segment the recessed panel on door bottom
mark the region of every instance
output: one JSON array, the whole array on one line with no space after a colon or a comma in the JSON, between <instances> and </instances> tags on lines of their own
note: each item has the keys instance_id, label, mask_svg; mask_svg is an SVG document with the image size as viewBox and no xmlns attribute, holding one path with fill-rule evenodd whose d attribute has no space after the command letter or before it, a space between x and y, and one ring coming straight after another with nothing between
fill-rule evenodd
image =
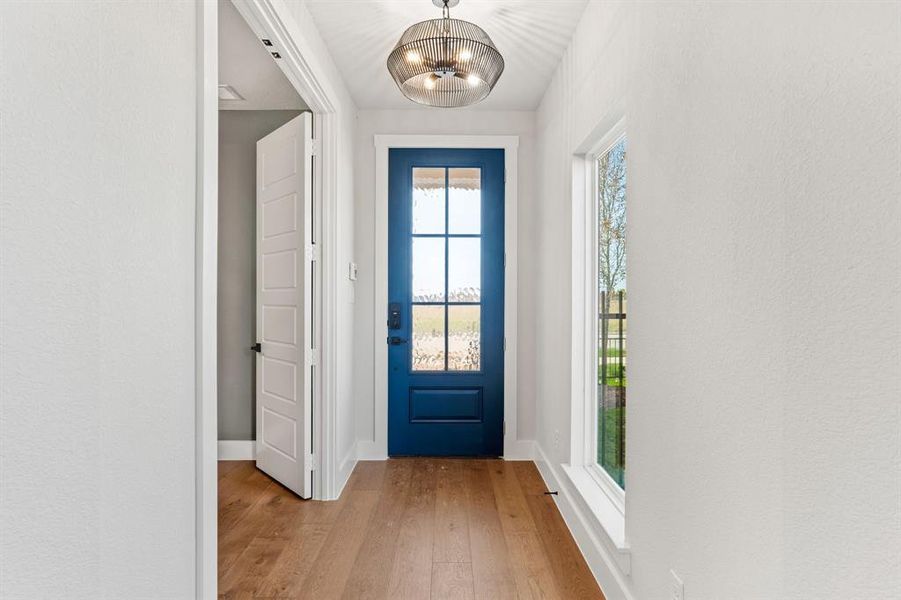
<instances>
[{"instance_id":1,"label":"recessed panel on door bottom","mask_svg":"<svg viewBox=\"0 0 901 600\"><path fill-rule=\"evenodd\" d=\"M478 423L482 421L482 388L433 389L413 388L410 391L410 423L463 422Z\"/></svg>"},{"instance_id":2,"label":"recessed panel on door bottom","mask_svg":"<svg viewBox=\"0 0 901 600\"><path fill-rule=\"evenodd\" d=\"M262 427L263 443L290 458L294 460L297 456L295 420L275 412L264 407L262 411Z\"/></svg>"}]
</instances>

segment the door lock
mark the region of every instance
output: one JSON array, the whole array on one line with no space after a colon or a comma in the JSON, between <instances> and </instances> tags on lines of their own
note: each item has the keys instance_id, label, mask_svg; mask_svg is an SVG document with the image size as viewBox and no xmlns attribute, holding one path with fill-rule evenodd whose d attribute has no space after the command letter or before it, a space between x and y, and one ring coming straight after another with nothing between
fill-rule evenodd
<instances>
[{"instance_id":1,"label":"door lock","mask_svg":"<svg viewBox=\"0 0 901 600\"><path fill-rule=\"evenodd\" d=\"M402 328L401 315L401 303L391 303L389 306L388 324L388 329L395 330Z\"/></svg>"},{"instance_id":2,"label":"door lock","mask_svg":"<svg viewBox=\"0 0 901 600\"><path fill-rule=\"evenodd\" d=\"M407 340L403 338L393 336L387 338L387 341L389 345L401 345L407 343Z\"/></svg>"}]
</instances>

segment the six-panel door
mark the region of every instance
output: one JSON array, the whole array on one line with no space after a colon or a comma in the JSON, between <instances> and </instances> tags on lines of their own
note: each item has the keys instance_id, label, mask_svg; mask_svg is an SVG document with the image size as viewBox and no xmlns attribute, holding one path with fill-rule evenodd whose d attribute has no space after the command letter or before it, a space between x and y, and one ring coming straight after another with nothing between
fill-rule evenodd
<instances>
[{"instance_id":1,"label":"six-panel door","mask_svg":"<svg viewBox=\"0 0 901 600\"><path fill-rule=\"evenodd\" d=\"M310 258L305 251L311 244L312 144L312 126L310 113L299 116L257 142L257 333L260 346L256 364L256 463L259 468L302 497L309 498L312 494L312 457L310 368L312 283Z\"/></svg>"}]
</instances>

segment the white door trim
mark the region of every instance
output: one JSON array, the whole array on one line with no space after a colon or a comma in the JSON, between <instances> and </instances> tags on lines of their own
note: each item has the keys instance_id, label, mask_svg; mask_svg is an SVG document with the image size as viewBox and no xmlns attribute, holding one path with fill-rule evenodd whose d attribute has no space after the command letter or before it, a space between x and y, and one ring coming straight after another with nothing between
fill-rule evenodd
<instances>
[{"instance_id":1,"label":"white door trim","mask_svg":"<svg viewBox=\"0 0 901 600\"><path fill-rule=\"evenodd\" d=\"M198 40L197 124L195 234L195 586L195 597L204 600L217 598L217 462L218 456L217 371L218 163L218 6L216 2L197 2Z\"/></svg>"},{"instance_id":2,"label":"white door trim","mask_svg":"<svg viewBox=\"0 0 901 600\"><path fill-rule=\"evenodd\" d=\"M388 446L388 361L387 345L388 269L388 157L390 148L480 148L503 149L505 153L505 274L504 331L506 347L504 362L504 457L511 460L532 459L533 442L517 439L517 345L516 341L517 321L517 194L518 136L448 135L375 135L376 159L375 253L374 344L374 440L358 441L359 459L381 460L387 458Z\"/></svg>"},{"instance_id":3,"label":"white door trim","mask_svg":"<svg viewBox=\"0 0 901 600\"><path fill-rule=\"evenodd\" d=\"M195 316L195 414L196 558L196 597L205 600L217 599L217 366L216 362L218 209L218 3L199 0L198 5L198 48L196 237ZM231 0L257 37L269 39L280 56L279 66L314 113L314 138L320 140L321 152L314 161L314 238L320 247L320 265L313 285L317 293L313 318L318 332L313 346L319 350L318 377L314 377L313 400L314 451L319 458L313 481L315 499L332 499L337 496L336 417L336 334L335 305L337 294L337 122L335 94L316 66L301 51L297 44L300 34L296 24L281 19L288 9L278 0Z\"/></svg>"}]
</instances>

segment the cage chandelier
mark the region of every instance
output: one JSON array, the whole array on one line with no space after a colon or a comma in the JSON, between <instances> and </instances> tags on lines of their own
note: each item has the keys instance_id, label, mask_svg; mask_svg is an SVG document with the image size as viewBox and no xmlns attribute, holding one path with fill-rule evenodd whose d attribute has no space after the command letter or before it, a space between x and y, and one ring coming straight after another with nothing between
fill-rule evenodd
<instances>
[{"instance_id":1,"label":"cage chandelier","mask_svg":"<svg viewBox=\"0 0 901 600\"><path fill-rule=\"evenodd\" d=\"M387 65L389 72L402 93L412 101L432 107L461 107L477 103L489 95L504 70L504 60L486 32L475 24L450 17L450 8L458 4L460 0L432 0L434 4L442 9L442 18L428 20L414 24L403 33L388 58Z\"/></svg>"}]
</instances>

